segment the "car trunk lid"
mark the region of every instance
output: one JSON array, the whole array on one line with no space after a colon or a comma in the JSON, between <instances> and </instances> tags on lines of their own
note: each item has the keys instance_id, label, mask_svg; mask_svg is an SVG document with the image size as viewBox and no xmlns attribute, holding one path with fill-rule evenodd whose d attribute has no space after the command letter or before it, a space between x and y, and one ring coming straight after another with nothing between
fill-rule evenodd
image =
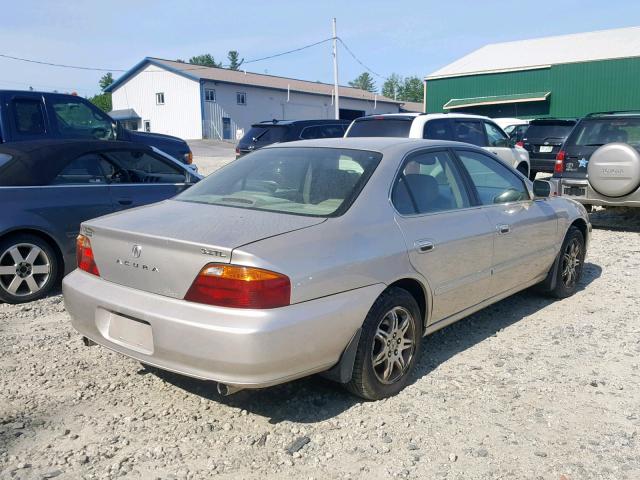
<instances>
[{"instance_id":1,"label":"car trunk lid","mask_svg":"<svg viewBox=\"0 0 640 480\"><path fill-rule=\"evenodd\" d=\"M83 230L90 238L95 259L101 277L105 280L129 287L175 298L182 298L203 266L210 262L229 263L234 248L264 239L322 223L324 218L299 216L215 205L171 200L88 221L83 224Z\"/></svg>"}]
</instances>

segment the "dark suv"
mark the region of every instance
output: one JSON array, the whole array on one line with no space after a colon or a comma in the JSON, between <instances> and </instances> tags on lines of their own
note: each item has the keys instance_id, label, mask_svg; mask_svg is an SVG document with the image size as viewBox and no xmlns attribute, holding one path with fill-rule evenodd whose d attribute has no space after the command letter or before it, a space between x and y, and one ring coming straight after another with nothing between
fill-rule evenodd
<instances>
[{"instance_id":1,"label":"dark suv","mask_svg":"<svg viewBox=\"0 0 640 480\"><path fill-rule=\"evenodd\" d=\"M530 179L533 180L538 172L553 172L557 153L560 151L562 145L578 121L575 119L539 119L531 121L521 141L523 147L529 152L530 166Z\"/></svg>"},{"instance_id":2,"label":"dark suv","mask_svg":"<svg viewBox=\"0 0 640 480\"><path fill-rule=\"evenodd\" d=\"M588 115L579 121L556 156L553 179L557 184L558 192L564 196L569 196L586 205L633 206L640 206L640 129L640 111L622 111L593 113Z\"/></svg>"},{"instance_id":3,"label":"dark suv","mask_svg":"<svg viewBox=\"0 0 640 480\"><path fill-rule=\"evenodd\" d=\"M329 138L335 138L343 136L351 121L347 120L295 120L291 121L275 120L257 123L252 125L248 132L243 136L237 145L236 150L236 158L253 151L274 143L287 142L304 139Z\"/></svg>"}]
</instances>

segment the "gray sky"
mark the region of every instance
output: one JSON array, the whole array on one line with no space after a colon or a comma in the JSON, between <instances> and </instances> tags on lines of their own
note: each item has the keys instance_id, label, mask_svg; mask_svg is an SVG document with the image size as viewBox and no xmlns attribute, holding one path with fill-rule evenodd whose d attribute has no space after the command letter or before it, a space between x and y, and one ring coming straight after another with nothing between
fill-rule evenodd
<instances>
[{"instance_id":1,"label":"gray sky","mask_svg":"<svg viewBox=\"0 0 640 480\"><path fill-rule=\"evenodd\" d=\"M545 0L510 2L489 0L477 1L347 1L216 1L112 0L105 2L58 0L52 1L5 1L0 19L0 54L65 64L126 70L146 56L173 59L208 53L225 62L227 50L236 49L247 59L263 57L315 42L331 36L331 17L338 18L338 34L365 65L383 76L394 73L422 76L488 43L636 25L640 24L640 2L628 0ZM75 91L85 96L98 92L97 82L102 73L36 65L0 58L0 88L26 89L30 85L39 90ZM291 55L247 65L247 70L315 81L332 82L331 45L327 43ZM345 84L364 70L345 50L340 49L340 84ZM377 86L381 86L383 79L375 77Z\"/></svg>"}]
</instances>

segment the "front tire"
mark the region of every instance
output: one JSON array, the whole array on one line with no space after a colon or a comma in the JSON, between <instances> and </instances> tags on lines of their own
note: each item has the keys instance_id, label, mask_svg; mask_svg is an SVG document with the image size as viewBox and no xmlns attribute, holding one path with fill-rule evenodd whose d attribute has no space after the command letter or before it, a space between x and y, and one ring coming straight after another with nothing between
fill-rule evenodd
<instances>
[{"instance_id":1,"label":"front tire","mask_svg":"<svg viewBox=\"0 0 640 480\"><path fill-rule=\"evenodd\" d=\"M580 230L575 226L571 226L568 231L559 254L560 255L555 286L549 293L556 298L565 298L573 295L576 291L582 274L585 255L586 253L584 236Z\"/></svg>"},{"instance_id":2,"label":"front tire","mask_svg":"<svg viewBox=\"0 0 640 480\"><path fill-rule=\"evenodd\" d=\"M414 297L404 289L392 288L383 293L375 302L364 321L355 359L352 380L345 385L350 392L367 400L377 400L395 395L406 386L420 350L422 335L422 324L420 310Z\"/></svg>"},{"instance_id":3,"label":"front tire","mask_svg":"<svg viewBox=\"0 0 640 480\"><path fill-rule=\"evenodd\" d=\"M49 243L37 236L29 234L17 234L0 241L0 300L13 304L26 303L46 296L55 285L59 275L60 267L58 259L53 248Z\"/></svg>"}]
</instances>

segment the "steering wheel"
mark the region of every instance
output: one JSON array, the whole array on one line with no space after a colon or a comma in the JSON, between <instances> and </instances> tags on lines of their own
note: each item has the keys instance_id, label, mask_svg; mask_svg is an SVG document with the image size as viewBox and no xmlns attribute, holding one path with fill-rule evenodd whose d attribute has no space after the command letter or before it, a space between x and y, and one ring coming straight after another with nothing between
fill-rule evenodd
<instances>
[{"instance_id":1,"label":"steering wheel","mask_svg":"<svg viewBox=\"0 0 640 480\"><path fill-rule=\"evenodd\" d=\"M128 171L119 168L115 170L116 171L112 174L111 179L112 183L131 183L131 176Z\"/></svg>"},{"instance_id":2,"label":"steering wheel","mask_svg":"<svg viewBox=\"0 0 640 480\"><path fill-rule=\"evenodd\" d=\"M104 139L107 137L108 133L107 129L104 127L96 127L91 130L91 134L94 138L99 139Z\"/></svg>"}]
</instances>

